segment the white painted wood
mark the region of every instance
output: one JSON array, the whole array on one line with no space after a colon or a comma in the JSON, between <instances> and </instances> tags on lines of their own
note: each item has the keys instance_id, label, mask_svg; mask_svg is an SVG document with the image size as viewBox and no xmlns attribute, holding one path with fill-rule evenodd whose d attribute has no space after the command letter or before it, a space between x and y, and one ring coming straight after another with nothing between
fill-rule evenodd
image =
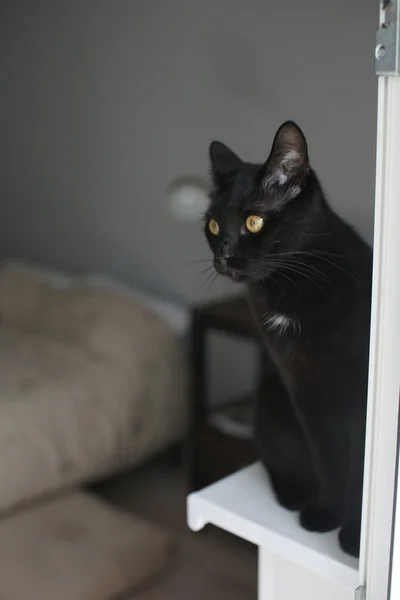
<instances>
[{"instance_id":1,"label":"white painted wood","mask_svg":"<svg viewBox=\"0 0 400 600\"><path fill-rule=\"evenodd\" d=\"M336 582L327 579L307 569L305 569L280 557L276 557L274 563L274 577L276 596L269 595L268 600L354 600L354 589Z\"/></svg>"},{"instance_id":2,"label":"white painted wood","mask_svg":"<svg viewBox=\"0 0 400 600\"><path fill-rule=\"evenodd\" d=\"M393 528L393 542L392 561L391 580L389 585L390 589L390 600L400 600L400 481L397 472L396 491L395 510ZM397 460L398 462L398 469L399 471L400 459L400 449L399 447Z\"/></svg>"},{"instance_id":3,"label":"white painted wood","mask_svg":"<svg viewBox=\"0 0 400 600\"><path fill-rule=\"evenodd\" d=\"M341 585L356 589L358 580L358 561L342 552L339 546L336 531L325 534L312 533L305 530L298 525L298 514L286 510L279 506L273 493L267 476L261 464L256 463L188 497L188 524L195 531L210 523L253 543L269 552Z\"/></svg>"},{"instance_id":4,"label":"white painted wood","mask_svg":"<svg viewBox=\"0 0 400 600\"><path fill-rule=\"evenodd\" d=\"M275 579L275 575L276 569L275 564L276 560L273 554L264 548L260 547L258 553L258 600L270 600L276 598Z\"/></svg>"},{"instance_id":5,"label":"white painted wood","mask_svg":"<svg viewBox=\"0 0 400 600\"><path fill-rule=\"evenodd\" d=\"M400 376L399 360L400 352L400 156L400 77L379 77L378 100L377 156L373 293L371 343L365 469L362 540L361 545L359 583L366 586L368 600L382 600L387 597L390 557L395 466L397 447L397 434Z\"/></svg>"}]
</instances>

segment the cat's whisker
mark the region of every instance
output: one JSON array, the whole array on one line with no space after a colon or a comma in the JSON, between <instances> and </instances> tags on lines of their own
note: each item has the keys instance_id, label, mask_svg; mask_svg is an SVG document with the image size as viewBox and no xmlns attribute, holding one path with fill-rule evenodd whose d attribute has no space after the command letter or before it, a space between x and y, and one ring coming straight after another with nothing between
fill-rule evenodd
<instances>
[{"instance_id":1,"label":"cat's whisker","mask_svg":"<svg viewBox=\"0 0 400 600\"><path fill-rule=\"evenodd\" d=\"M332 284L329 278L321 271L312 265L309 264L302 261L297 261L293 259L284 259L283 264L287 264L296 268L301 269L304 273L309 272L310 276L314 275L326 283Z\"/></svg>"},{"instance_id":2,"label":"cat's whisker","mask_svg":"<svg viewBox=\"0 0 400 600\"><path fill-rule=\"evenodd\" d=\"M302 271L307 272L311 275L315 275L315 276L323 281L332 285L332 283L327 275L319 269L313 265L304 261L299 260L296 257L292 258L287 258L286 253L277 253L268 257L267 262L269 267L272 263L278 267L284 263L290 266L295 267ZM277 259L278 255L282 258Z\"/></svg>"},{"instance_id":3,"label":"cat's whisker","mask_svg":"<svg viewBox=\"0 0 400 600\"><path fill-rule=\"evenodd\" d=\"M259 288L261 289L265 288L265 279L261 277L259 277L257 281L256 279L256 282ZM283 287L280 282L275 279L272 275L269 275L269 277L275 284L279 285L282 291L283 291Z\"/></svg>"},{"instance_id":4,"label":"cat's whisker","mask_svg":"<svg viewBox=\"0 0 400 600\"><path fill-rule=\"evenodd\" d=\"M207 290L207 292L209 292L212 286L215 282L218 276L218 272L215 272L214 277L213 277L208 285Z\"/></svg>"},{"instance_id":5,"label":"cat's whisker","mask_svg":"<svg viewBox=\"0 0 400 600\"><path fill-rule=\"evenodd\" d=\"M209 276L211 276L213 271L213 265L211 264L203 269L197 274L193 280L188 286L184 295L187 300L189 300L197 295L203 285L205 285L209 279ZM198 288L192 293L193 288L200 278L206 276L207 276L205 281L201 283L199 288Z\"/></svg>"},{"instance_id":6,"label":"cat's whisker","mask_svg":"<svg viewBox=\"0 0 400 600\"><path fill-rule=\"evenodd\" d=\"M335 262L328 259L324 256L325 254L329 256L341 258L350 260L353 257L349 255L348 256L322 251L311 252L307 251L290 251L282 253L276 253L275 256L282 255L280 256L291 255L300 255L313 257L322 260L343 272L353 278L355 282L361 285L360 281L356 278L354 274L341 266Z\"/></svg>"},{"instance_id":7,"label":"cat's whisker","mask_svg":"<svg viewBox=\"0 0 400 600\"><path fill-rule=\"evenodd\" d=\"M184 262L185 266L186 266L198 264L211 263L213 262L213 258L211 257L206 258L197 260L192 260L185 263Z\"/></svg>"},{"instance_id":8,"label":"cat's whisker","mask_svg":"<svg viewBox=\"0 0 400 600\"><path fill-rule=\"evenodd\" d=\"M310 276L307 273L304 269L302 270L291 265L288 265L283 261L274 264L275 269L275 273L278 273L283 276L290 280L299 290L301 293L301 290L297 284L290 278L286 274L282 272L285 269L293 272L305 277L310 281L326 296L327 295L324 289ZM268 272L266 274L268 277Z\"/></svg>"},{"instance_id":9,"label":"cat's whisker","mask_svg":"<svg viewBox=\"0 0 400 600\"><path fill-rule=\"evenodd\" d=\"M265 277L270 278L273 282L274 280L271 271L271 266L275 267L273 272L276 274L281 267L281 264L277 265L266 264L263 266L265 266L267 270L263 271L261 267L260 271ZM298 290L301 295L301 289L296 282L292 280L289 276L285 274L280 271L280 274L291 282ZM275 282L276 284L276 279Z\"/></svg>"},{"instance_id":10,"label":"cat's whisker","mask_svg":"<svg viewBox=\"0 0 400 600\"><path fill-rule=\"evenodd\" d=\"M322 250L317 250L312 252L305 250L299 250L297 251L287 251L280 253L274 253L273 256L301 255L306 256L311 256L317 258L323 258L324 255L349 260L356 258L354 255L349 255L333 253L328 251Z\"/></svg>"},{"instance_id":11,"label":"cat's whisker","mask_svg":"<svg viewBox=\"0 0 400 600\"><path fill-rule=\"evenodd\" d=\"M349 271L345 269L336 263L327 259L319 254L318 255L314 255L335 267L351 277L355 282L361 286L361 283L355 275ZM311 257L314 254L310 253Z\"/></svg>"},{"instance_id":12,"label":"cat's whisker","mask_svg":"<svg viewBox=\"0 0 400 600\"><path fill-rule=\"evenodd\" d=\"M281 267L281 269L286 269L305 277L311 282L327 297L329 297L325 290L311 277L305 273L305 272L293 267L288 266L284 264Z\"/></svg>"},{"instance_id":13,"label":"cat's whisker","mask_svg":"<svg viewBox=\"0 0 400 600\"><path fill-rule=\"evenodd\" d=\"M291 282L298 290L300 294L301 295L302 295L302 291L299 285L290 277L286 274L281 271L280 274Z\"/></svg>"},{"instance_id":14,"label":"cat's whisker","mask_svg":"<svg viewBox=\"0 0 400 600\"><path fill-rule=\"evenodd\" d=\"M193 297L198 296L199 292L203 290L208 283L209 287L215 280L218 275L218 273L214 271L213 271L208 274L206 278L195 291L193 295ZM207 290L207 292L209 288L208 286Z\"/></svg>"}]
</instances>

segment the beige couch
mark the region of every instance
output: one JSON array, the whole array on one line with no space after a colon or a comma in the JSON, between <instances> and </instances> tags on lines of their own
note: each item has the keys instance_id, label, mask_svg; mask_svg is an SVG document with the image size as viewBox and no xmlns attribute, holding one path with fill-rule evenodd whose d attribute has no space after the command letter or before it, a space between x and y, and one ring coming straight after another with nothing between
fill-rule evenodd
<instances>
[{"instance_id":1,"label":"beige couch","mask_svg":"<svg viewBox=\"0 0 400 600\"><path fill-rule=\"evenodd\" d=\"M0 272L0 511L60 488L91 480L138 463L183 437L185 431L187 416L186 361L181 343L169 325L153 310L128 295L82 281L72 281L67 285L55 286L48 282L33 268L17 264L8 264Z\"/></svg>"}]
</instances>

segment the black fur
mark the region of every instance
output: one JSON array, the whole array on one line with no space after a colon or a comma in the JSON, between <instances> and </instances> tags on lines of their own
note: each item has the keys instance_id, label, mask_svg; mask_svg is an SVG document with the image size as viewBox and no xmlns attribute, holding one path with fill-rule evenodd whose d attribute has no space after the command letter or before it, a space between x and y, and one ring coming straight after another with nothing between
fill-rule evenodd
<instances>
[{"instance_id":1,"label":"black fur","mask_svg":"<svg viewBox=\"0 0 400 600\"><path fill-rule=\"evenodd\" d=\"M277 368L274 378L266 376L257 402L256 431L261 458L269 473L278 501L288 509L299 510L301 526L313 531L326 531L340 527L339 540L344 551L358 556L360 531L369 342L372 256L370 248L329 206L317 177L309 164L307 145L302 132L293 122L286 122L277 132L267 163L257 165L243 162L223 144L214 141L210 148L214 188L206 217L205 232L214 256L214 264L219 273L247 283L250 304L268 350ZM248 215L258 215L264 218L264 226L259 233L250 233L244 224ZM210 234L208 223L211 218L216 220L220 230L217 236Z\"/></svg>"}]
</instances>

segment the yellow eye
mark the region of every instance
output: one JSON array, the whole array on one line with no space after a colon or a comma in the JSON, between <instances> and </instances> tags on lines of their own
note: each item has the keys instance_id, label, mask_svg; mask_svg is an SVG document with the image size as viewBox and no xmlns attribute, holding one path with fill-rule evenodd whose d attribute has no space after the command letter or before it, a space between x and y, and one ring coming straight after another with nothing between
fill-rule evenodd
<instances>
[{"instance_id":1,"label":"yellow eye","mask_svg":"<svg viewBox=\"0 0 400 600\"><path fill-rule=\"evenodd\" d=\"M209 223L208 224L209 230L213 235L217 236L219 233L220 229L218 224L214 219L210 219Z\"/></svg>"},{"instance_id":2,"label":"yellow eye","mask_svg":"<svg viewBox=\"0 0 400 600\"><path fill-rule=\"evenodd\" d=\"M263 228L264 224L264 219L260 216L254 215L252 215L247 218L246 223L246 228L252 233L258 233Z\"/></svg>"}]
</instances>

